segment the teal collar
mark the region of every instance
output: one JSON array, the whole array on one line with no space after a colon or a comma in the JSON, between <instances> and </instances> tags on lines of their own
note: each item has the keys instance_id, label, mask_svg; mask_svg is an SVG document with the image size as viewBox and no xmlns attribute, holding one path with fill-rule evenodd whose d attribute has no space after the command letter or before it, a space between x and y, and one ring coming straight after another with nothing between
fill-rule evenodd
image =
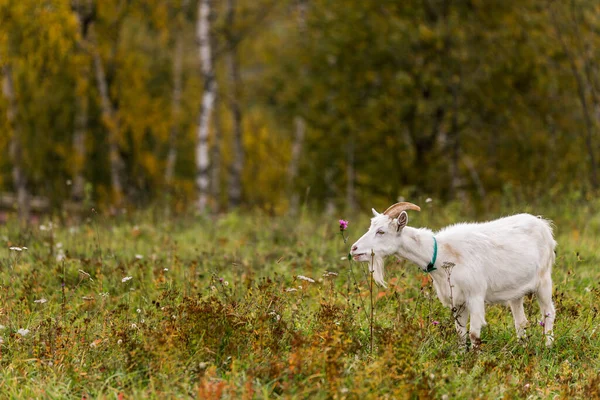
<instances>
[{"instance_id":1,"label":"teal collar","mask_svg":"<svg viewBox=\"0 0 600 400\"><path fill-rule=\"evenodd\" d=\"M438 250L437 241L434 235L433 239L434 243L434 247L432 259L431 260L424 271L424 272L429 273L435 270L436 270L435 265L437 257L437 248Z\"/></svg>"}]
</instances>

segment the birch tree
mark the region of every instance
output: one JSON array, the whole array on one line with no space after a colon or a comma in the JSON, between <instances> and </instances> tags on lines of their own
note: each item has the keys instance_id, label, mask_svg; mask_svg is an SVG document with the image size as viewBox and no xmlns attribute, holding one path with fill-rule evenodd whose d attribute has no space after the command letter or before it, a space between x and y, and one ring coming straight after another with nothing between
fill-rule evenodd
<instances>
[{"instance_id":1,"label":"birch tree","mask_svg":"<svg viewBox=\"0 0 600 400\"><path fill-rule=\"evenodd\" d=\"M77 19L79 29L78 36L77 47L74 59L76 71L75 82L75 115L73 135L73 146L74 158L72 166L72 178L71 199L77 202L82 202L84 195L84 180L83 173L86 157L86 136L88 128L89 114L89 105L88 90L91 68L88 53L88 28L94 13L92 0L88 0L86 3L78 2L73 4L74 11Z\"/></svg>"},{"instance_id":2,"label":"birch tree","mask_svg":"<svg viewBox=\"0 0 600 400\"><path fill-rule=\"evenodd\" d=\"M121 205L123 198L123 176L125 166L120 154L119 143L119 119L109 93L107 79L101 56L98 47L98 41L93 24L90 27L90 34L91 48L93 59L98 90L100 96L100 100L103 122L108 131L110 173L112 189L115 205Z\"/></svg>"},{"instance_id":3,"label":"birch tree","mask_svg":"<svg viewBox=\"0 0 600 400\"><path fill-rule=\"evenodd\" d=\"M197 120L197 137L195 157L196 165L196 184L197 196L196 207L198 211L202 213L206 211L210 186L209 169L210 164L209 155L209 132L211 115L213 110L217 87L217 83L215 77L212 53L211 28L211 21L212 7L211 0L200 0L198 5L197 32L198 53L200 60L202 77L204 82L204 90L202 96L200 108Z\"/></svg>"}]
</instances>

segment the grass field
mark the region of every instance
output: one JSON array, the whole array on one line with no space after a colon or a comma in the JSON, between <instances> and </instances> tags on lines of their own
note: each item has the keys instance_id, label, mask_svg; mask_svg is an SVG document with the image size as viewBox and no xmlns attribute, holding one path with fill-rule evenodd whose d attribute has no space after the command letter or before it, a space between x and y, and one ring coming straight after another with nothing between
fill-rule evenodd
<instances>
[{"instance_id":1,"label":"grass field","mask_svg":"<svg viewBox=\"0 0 600 400\"><path fill-rule=\"evenodd\" d=\"M573 206L521 207L510 205L477 216L457 204L437 207L432 202L420 213L411 213L411 225L436 229L461 220L483 220L526 210L555 220L558 246L554 270L556 317L554 348L545 348L536 298L526 299L530 338L525 344L517 341L509 308L487 306L487 327L483 329L481 351L460 351L450 312L438 302L429 278L414 265L389 259L386 266L389 289L374 288L373 350L370 331L371 294L366 266L347 261L348 247L367 229L370 212L327 218L306 212L296 219L252 214L231 214L212 219L194 217L167 219L148 212L112 219L93 214L78 226L55 220L29 230L19 230L14 223L0 227L1 250L0 391L2 398L279 398L600 398L600 250L600 203ZM349 219L348 243L344 244L336 217Z\"/></svg>"}]
</instances>

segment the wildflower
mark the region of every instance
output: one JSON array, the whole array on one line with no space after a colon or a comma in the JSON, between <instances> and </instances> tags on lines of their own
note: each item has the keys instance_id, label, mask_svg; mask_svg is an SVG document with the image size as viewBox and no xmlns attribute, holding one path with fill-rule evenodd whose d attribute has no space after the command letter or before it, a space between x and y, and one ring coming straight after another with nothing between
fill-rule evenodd
<instances>
[{"instance_id":1,"label":"wildflower","mask_svg":"<svg viewBox=\"0 0 600 400\"><path fill-rule=\"evenodd\" d=\"M550 317L550 313L547 313L546 312L545 317L549 318L547 317Z\"/></svg>"},{"instance_id":2,"label":"wildflower","mask_svg":"<svg viewBox=\"0 0 600 400\"><path fill-rule=\"evenodd\" d=\"M39 228L40 231L46 231L50 229L48 227L44 225L40 225Z\"/></svg>"},{"instance_id":3,"label":"wildflower","mask_svg":"<svg viewBox=\"0 0 600 400\"><path fill-rule=\"evenodd\" d=\"M61 249L63 246L62 242L58 242L57 244L56 242L56 247L57 249Z\"/></svg>"},{"instance_id":4,"label":"wildflower","mask_svg":"<svg viewBox=\"0 0 600 400\"><path fill-rule=\"evenodd\" d=\"M117 342L118 345L121 345L123 341L121 340L123 339L119 339Z\"/></svg>"},{"instance_id":5,"label":"wildflower","mask_svg":"<svg viewBox=\"0 0 600 400\"><path fill-rule=\"evenodd\" d=\"M90 301L94 300L94 297L92 296L82 296L82 299L86 301Z\"/></svg>"},{"instance_id":6,"label":"wildflower","mask_svg":"<svg viewBox=\"0 0 600 400\"><path fill-rule=\"evenodd\" d=\"M228 287L229 283L228 281L224 281L223 283L226 287L227 285Z\"/></svg>"},{"instance_id":7,"label":"wildflower","mask_svg":"<svg viewBox=\"0 0 600 400\"><path fill-rule=\"evenodd\" d=\"M137 324L133 323L132 325L131 323L131 328L133 329L137 329Z\"/></svg>"},{"instance_id":8,"label":"wildflower","mask_svg":"<svg viewBox=\"0 0 600 400\"><path fill-rule=\"evenodd\" d=\"M435 325L439 325L440 322L436 320L435 320L431 322L433 323L431 324Z\"/></svg>"},{"instance_id":9,"label":"wildflower","mask_svg":"<svg viewBox=\"0 0 600 400\"><path fill-rule=\"evenodd\" d=\"M334 272L326 271L325 272L323 275L323 277L338 276L338 273Z\"/></svg>"},{"instance_id":10,"label":"wildflower","mask_svg":"<svg viewBox=\"0 0 600 400\"><path fill-rule=\"evenodd\" d=\"M137 310L136 308L136 311L137 313L141 313L142 310L138 308Z\"/></svg>"},{"instance_id":11,"label":"wildflower","mask_svg":"<svg viewBox=\"0 0 600 400\"><path fill-rule=\"evenodd\" d=\"M288 292L294 292L298 290L299 289L293 288L286 288L285 291Z\"/></svg>"},{"instance_id":12,"label":"wildflower","mask_svg":"<svg viewBox=\"0 0 600 400\"><path fill-rule=\"evenodd\" d=\"M164 269L162 270L166 272L170 270L168 268L164 268Z\"/></svg>"},{"instance_id":13,"label":"wildflower","mask_svg":"<svg viewBox=\"0 0 600 400\"><path fill-rule=\"evenodd\" d=\"M131 276L127 276L123 278L122 277L122 282L124 283L132 279L132 277Z\"/></svg>"},{"instance_id":14,"label":"wildflower","mask_svg":"<svg viewBox=\"0 0 600 400\"><path fill-rule=\"evenodd\" d=\"M431 203L432 201L432 199L430 198L428 198L424 201L427 203Z\"/></svg>"},{"instance_id":15,"label":"wildflower","mask_svg":"<svg viewBox=\"0 0 600 400\"><path fill-rule=\"evenodd\" d=\"M302 280L313 283L315 282L315 280L311 278L301 275L299 275L295 277L298 278L296 279Z\"/></svg>"},{"instance_id":16,"label":"wildflower","mask_svg":"<svg viewBox=\"0 0 600 400\"><path fill-rule=\"evenodd\" d=\"M217 290L216 286L213 285L209 288L213 291L216 291Z\"/></svg>"},{"instance_id":17,"label":"wildflower","mask_svg":"<svg viewBox=\"0 0 600 400\"><path fill-rule=\"evenodd\" d=\"M135 257L135 259L139 260L143 259L143 256L139 254L136 254Z\"/></svg>"},{"instance_id":18,"label":"wildflower","mask_svg":"<svg viewBox=\"0 0 600 400\"><path fill-rule=\"evenodd\" d=\"M105 298L109 296L109 292L101 292L98 294L102 297L106 297Z\"/></svg>"},{"instance_id":19,"label":"wildflower","mask_svg":"<svg viewBox=\"0 0 600 400\"><path fill-rule=\"evenodd\" d=\"M20 328L17 332L17 334L21 335L23 337L27 336L30 332L30 331L31 330L27 329Z\"/></svg>"},{"instance_id":20,"label":"wildflower","mask_svg":"<svg viewBox=\"0 0 600 400\"><path fill-rule=\"evenodd\" d=\"M540 326L544 327L545 326L545 322L544 321L540 321L539 324Z\"/></svg>"},{"instance_id":21,"label":"wildflower","mask_svg":"<svg viewBox=\"0 0 600 400\"><path fill-rule=\"evenodd\" d=\"M6 328L4 325L0 325L0 330L2 330Z\"/></svg>"},{"instance_id":22,"label":"wildflower","mask_svg":"<svg viewBox=\"0 0 600 400\"><path fill-rule=\"evenodd\" d=\"M42 304L47 302L47 299L43 298L36 300L34 300L34 303L37 303Z\"/></svg>"},{"instance_id":23,"label":"wildflower","mask_svg":"<svg viewBox=\"0 0 600 400\"><path fill-rule=\"evenodd\" d=\"M9 248L10 250L19 252L23 251L23 248L21 247L13 246Z\"/></svg>"},{"instance_id":24,"label":"wildflower","mask_svg":"<svg viewBox=\"0 0 600 400\"><path fill-rule=\"evenodd\" d=\"M524 385L524 389L527 390L530 388L530 384L528 383Z\"/></svg>"},{"instance_id":25,"label":"wildflower","mask_svg":"<svg viewBox=\"0 0 600 400\"><path fill-rule=\"evenodd\" d=\"M85 276L91 280L89 281L93 281L93 279L92 279L90 274L80 269L77 271L79 272Z\"/></svg>"},{"instance_id":26,"label":"wildflower","mask_svg":"<svg viewBox=\"0 0 600 400\"><path fill-rule=\"evenodd\" d=\"M345 231L347 229L348 225L348 221L341 219L340 218L339 223L340 231Z\"/></svg>"}]
</instances>

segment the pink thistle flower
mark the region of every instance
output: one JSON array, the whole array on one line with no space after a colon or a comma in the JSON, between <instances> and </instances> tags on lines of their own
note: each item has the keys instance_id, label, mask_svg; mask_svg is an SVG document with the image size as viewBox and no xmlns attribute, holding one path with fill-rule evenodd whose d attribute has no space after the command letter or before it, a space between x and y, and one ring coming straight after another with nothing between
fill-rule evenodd
<instances>
[{"instance_id":1,"label":"pink thistle flower","mask_svg":"<svg viewBox=\"0 0 600 400\"><path fill-rule=\"evenodd\" d=\"M348 225L348 221L341 219L339 221L340 231L345 231L347 229Z\"/></svg>"},{"instance_id":2,"label":"pink thistle flower","mask_svg":"<svg viewBox=\"0 0 600 400\"><path fill-rule=\"evenodd\" d=\"M540 321L539 324L540 326L544 327L545 326L545 322L544 321Z\"/></svg>"},{"instance_id":3,"label":"pink thistle flower","mask_svg":"<svg viewBox=\"0 0 600 400\"><path fill-rule=\"evenodd\" d=\"M435 325L439 325L440 322L435 320L431 322L433 323L431 324Z\"/></svg>"}]
</instances>

